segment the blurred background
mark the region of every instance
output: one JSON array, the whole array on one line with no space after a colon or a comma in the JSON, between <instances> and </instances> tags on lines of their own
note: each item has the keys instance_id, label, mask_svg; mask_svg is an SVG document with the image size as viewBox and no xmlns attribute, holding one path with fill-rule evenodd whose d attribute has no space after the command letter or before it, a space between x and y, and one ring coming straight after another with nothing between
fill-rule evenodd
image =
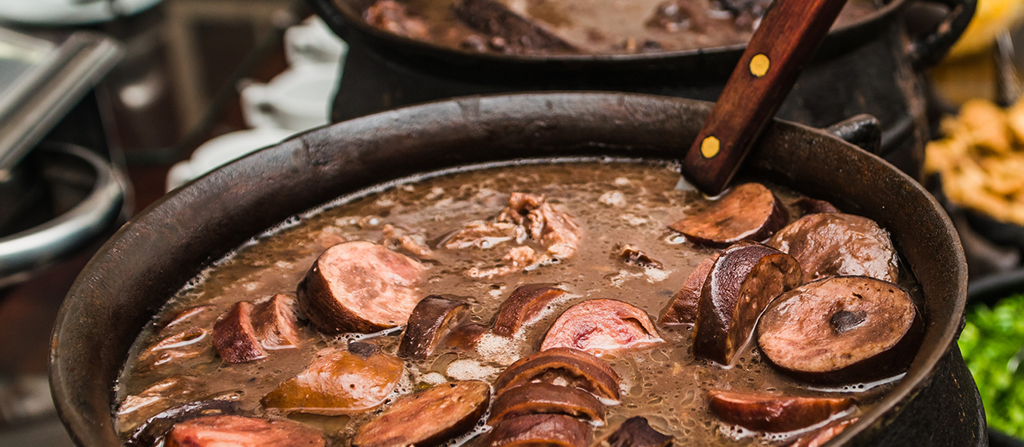
<instances>
[{"instance_id":1,"label":"blurred background","mask_svg":"<svg viewBox=\"0 0 1024 447\"><path fill-rule=\"evenodd\" d=\"M88 259L119 226L175 188L228 161L303 131L343 118L345 95L335 95L341 87L375 81L365 65L346 65L349 47L301 0L0 0L0 446L71 445L51 402L46 376L50 329L65 294ZM921 139L928 142L921 171L914 173L946 207L961 234L970 267L972 306L960 345L979 384L994 433L992 445L1024 445L1024 389L1017 390L1017 364L1024 356L1024 306L1024 115L1024 106L1015 108L1022 89L1018 75L1024 68L1024 0L978 0L976 12L964 35L941 61L917 72L926 105ZM910 33L933 26L946 11L912 2L903 18ZM365 48L352 53L366 62Z\"/></svg>"}]
</instances>

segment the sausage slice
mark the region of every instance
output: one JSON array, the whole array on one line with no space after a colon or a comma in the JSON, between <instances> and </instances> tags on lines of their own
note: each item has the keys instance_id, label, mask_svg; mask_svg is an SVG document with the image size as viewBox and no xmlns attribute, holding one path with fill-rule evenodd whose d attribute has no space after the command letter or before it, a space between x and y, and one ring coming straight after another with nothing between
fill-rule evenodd
<instances>
[{"instance_id":1,"label":"sausage slice","mask_svg":"<svg viewBox=\"0 0 1024 447\"><path fill-rule=\"evenodd\" d=\"M268 300L254 304L251 315L252 326L260 345L267 350L289 349L297 347L300 342L300 337L298 333L298 318L295 300L283 294L277 294Z\"/></svg>"},{"instance_id":2,"label":"sausage slice","mask_svg":"<svg viewBox=\"0 0 1024 447\"><path fill-rule=\"evenodd\" d=\"M720 255L716 253L710 257L703 260L693 272L689 275L681 288L671 299L659 318L659 325L692 324L696 321L698 305L702 289L715 263Z\"/></svg>"},{"instance_id":3,"label":"sausage slice","mask_svg":"<svg viewBox=\"0 0 1024 447\"><path fill-rule=\"evenodd\" d=\"M540 284L528 284L517 287L502 304L495 318L491 331L496 335L510 338L517 335L524 325L528 324L540 314L548 303L557 298L563 296L566 292L560 289Z\"/></svg>"},{"instance_id":4,"label":"sausage slice","mask_svg":"<svg viewBox=\"0 0 1024 447\"><path fill-rule=\"evenodd\" d=\"M261 402L265 408L272 408L289 413L293 412L334 415L363 411L380 405L397 385L404 372L404 363L399 358L382 352L374 345L356 342L349 345L347 349L327 348L319 351L309 367L297 376L287 380L262 398Z\"/></svg>"},{"instance_id":5,"label":"sausage slice","mask_svg":"<svg viewBox=\"0 0 1024 447\"><path fill-rule=\"evenodd\" d=\"M701 293L694 330L694 352L696 356L709 359L725 365L732 364L740 350L750 337L757 319L770 301L782 293L798 285L801 277L800 266L794 258L769 247L753 242L740 242L726 249L714 265Z\"/></svg>"},{"instance_id":6,"label":"sausage slice","mask_svg":"<svg viewBox=\"0 0 1024 447\"><path fill-rule=\"evenodd\" d=\"M908 366L916 349L923 325L912 300L908 293L896 285L868 277L834 277L803 285L781 296L765 311L758 328L758 341L763 352L772 363L803 379L819 382L839 382L881 379L901 372Z\"/></svg>"},{"instance_id":7,"label":"sausage slice","mask_svg":"<svg viewBox=\"0 0 1024 447\"><path fill-rule=\"evenodd\" d=\"M424 359L431 355L438 346L442 338L457 324L467 316L469 307L467 303L452 300L439 296L433 295L425 298L418 303L411 314L406 328L402 335L398 351L399 356L415 359Z\"/></svg>"},{"instance_id":8,"label":"sausage slice","mask_svg":"<svg viewBox=\"0 0 1024 447\"><path fill-rule=\"evenodd\" d=\"M477 344L482 336L489 331L488 327L484 325L476 323L463 323L453 328L444 338L441 343L444 348L464 352L471 352L476 349Z\"/></svg>"},{"instance_id":9,"label":"sausage slice","mask_svg":"<svg viewBox=\"0 0 1024 447\"><path fill-rule=\"evenodd\" d=\"M213 337L215 346L218 353L225 362L232 363L243 363L262 359L267 357L267 353L259 343L251 320L252 304L244 301L235 303L225 314L218 319L213 328Z\"/></svg>"},{"instance_id":10,"label":"sausage slice","mask_svg":"<svg viewBox=\"0 0 1024 447\"><path fill-rule=\"evenodd\" d=\"M709 409L718 417L727 423L734 424L753 430L772 432L787 432L814 425L848 409L853 406L853 400L849 398L790 397L714 390L709 392Z\"/></svg>"},{"instance_id":11,"label":"sausage slice","mask_svg":"<svg viewBox=\"0 0 1024 447\"><path fill-rule=\"evenodd\" d=\"M897 255L887 232L872 220L859 216L840 213L819 213L805 216L788 225L773 236L766 244L791 255L799 262L804 271L803 283L831 276L870 276L884 281L895 282L898 274Z\"/></svg>"},{"instance_id":12,"label":"sausage slice","mask_svg":"<svg viewBox=\"0 0 1024 447\"><path fill-rule=\"evenodd\" d=\"M599 445L603 447L607 444L607 447L666 447L672 443L674 437L663 434L652 428L644 417L636 416L626 420Z\"/></svg>"},{"instance_id":13,"label":"sausage slice","mask_svg":"<svg viewBox=\"0 0 1024 447\"><path fill-rule=\"evenodd\" d=\"M461 381L441 384L413 394L404 396L396 401L377 418L362 426L357 432L352 440L353 447L400 447L409 446L426 447L438 445L473 428L487 409L490 396L490 387L487 383L478 381Z\"/></svg>"},{"instance_id":14,"label":"sausage slice","mask_svg":"<svg viewBox=\"0 0 1024 447\"><path fill-rule=\"evenodd\" d=\"M664 342L657 331L646 312L625 302L606 299L596 299L582 302L571 307L561 314L548 331L541 346L541 351L558 347L569 347L597 354L629 349L640 349Z\"/></svg>"},{"instance_id":15,"label":"sausage slice","mask_svg":"<svg viewBox=\"0 0 1024 447\"><path fill-rule=\"evenodd\" d=\"M362 241L340 243L328 248L315 262L298 287L298 301L300 308L314 326L324 333L331 334L346 332L370 333L405 324L420 298L417 291L424 268L419 262L374 243Z\"/></svg>"},{"instance_id":16,"label":"sausage slice","mask_svg":"<svg viewBox=\"0 0 1024 447\"><path fill-rule=\"evenodd\" d=\"M762 241L784 226L789 218L788 212L780 200L766 187L757 183L747 183L735 187L718 199L705 201L697 205L686 217L669 225L670 228L683 234L695 243L715 247L724 247L742 240Z\"/></svg>"},{"instance_id":17,"label":"sausage slice","mask_svg":"<svg viewBox=\"0 0 1024 447\"><path fill-rule=\"evenodd\" d=\"M326 445L326 441L318 430L290 420L272 420L229 415L217 415L200 417L176 424L167 436L166 445L170 447L197 447L244 446L315 447Z\"/></svg>"},{"instance_id":18,"label":"sausage slice","mask_svg":"<svg viewBox=\"0 0 1024 447\"><path fill-rule=\"evenodd\" d=\"M215 323L212 333L215 347L222 358L229 363L241 363L267 358L267 350L296 348L300 341L297 329L298 320L293 301L285 295L277 294L268 300L255 304L247 302L238 302Z\"/></svg>"},{"instance_id":19,"label":"sausage slice","mask_svg":"<svg viewBox=\"0 0 1024 447\"><path fill-rule=\"evenodd\" d=\"M606 362L587 352L571 348L553 348L548 350L541 351L516 361L500 374L493 384L496 396L500 396L505 391L537 380L548 382L563 378L572 386L584 389L599 397L617 401L620 400L619 376Z\"/></svg>"},{"instance_id":20,"label":"sausage slice","mask_svg":"<svg viewBox=\"0 0 1024 447\"><path fill-rule=\"evenodd\" d=\"M506 390L495 400L490 412L488 423L492 425L502 420L528 414L554 413L564 414L594 422L604 423L605 408L603 404L588 392L573 387L561 386L540 382L526 384Z\"/></svg>"},{"instance_id":21,"label":"sausage slice","mask_svg":"<svg viewBox=\"0 0 1024 447\"><path fill-rule=\"evenodd\" d=\"M570 447L589 447L593 437L592 428L587 424L570 416L559 414L533 414L504 420L497 424L489 434L484 445L491 447L531 446Z\"/></svg>"}]
</instances>

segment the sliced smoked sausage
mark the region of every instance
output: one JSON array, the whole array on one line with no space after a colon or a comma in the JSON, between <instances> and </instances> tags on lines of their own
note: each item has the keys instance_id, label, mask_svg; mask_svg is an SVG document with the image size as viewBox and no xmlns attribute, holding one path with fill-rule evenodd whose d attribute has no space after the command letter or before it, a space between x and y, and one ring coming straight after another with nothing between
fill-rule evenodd
<instances>
[{"instance_id":1,"label":"sliced smoked sausage","mask_svg":"<svg viewBox=\"0 0 1024 447\"><path fill-rule=\"evenodd\" d=\"M536 319L548 303L566 293L564 290L541 284L528 284L517 287L502 304L495 318L491 331L496 335L512 338L518 334L522 327Z\"/></svg>"},{"instance_id":2,"label":"sliced smoked sausage","mask_svg":"<svg viewBox=\"0 0 1024 447\"><path fill-rule=\"evenodd\" d=\"M673 442L673 437L659 432L650 426L646 418L640 416L636 416L628 419L621 424L614 432L610 433L600 445L610 447L666 447Z\"/></svg>"},{"instance_id":3,"label":"sliced smoked sausage","mask_svg":"<svg viewBox=\"0 0 1024 447\"><path fill-rule=\"evenodd\" d=\"M362 426L356 433L352 441L353 447L403 447L407 446L426 447L438 445L473 428L487 410L490 396L490 387L487 383L479 381L463 381L440 384L428 389L404 396L397 400L378 417Z\"/></svg>"},{"instance_id":4,"label":"sliced smoked sausage","mask_svg":"<svg viewBox=\"0 0 1024 447\"><path fill-rule=\"evenodd\" d=\"M253 328L261 346L265 349L269 350L288 349L297 347L300 342L300 337L298 331L298 318L295 300L283 294L277 294L267 300L254 303L251 318Z\"/></svg>"},{"instance_id":5,"label":"sliced smoked sausage","mask_svg":"<svg viewBox=\"0 0 1024 447\"><path fill-rule=\"evenodd\" d=\"M839 213L818 213L805 216L788 225L765 243L796 258L804 271L804 283L831 276L868 276L895 283L898 275L897 255L887 232L870 219L855 215Z\"/></svg>"},{"instance_id":6,"label":"sliced smoked sausage","mask_svg":"<svg viewBox=\"0 0 1024 447\"><path fill-rule=\"evenodd\" d=\"M800 283L801 273L799 264L794 258L775 249L753 242L740 242L726 249L715 263L704 287L698 305L698 311L693 333L695 355L726 365L732 364L743 346L750 337L759 316L771 300Z\"/></svg>"},{"instance_id":7,"label":"sliced smoked sausage","mask_svg":"<svg viewBox=\"0 0 1024 447\"><path fill-rule=\"evenodd\" d=\"M363 411L380 405L395 388L404 373L404 362L395 356L383 352L375 346L367 343L354 342L345 349L326 348L318 352L309 367L295 377L287 380L261 399L261 403L266 407L289 413L293 412L334 415Z\"/></svg>"},{"instance_id":8,"label":"sliced smoked sausage","mask_svg":"<svg viewBox=\"0 0 1024 447\"><path fill-rule=\"evenodd\" d=\"M417 290L424 268L419 262L374 243L362 241L340 243L328 248L315 262L298 287L298 301L300 308L314 326L324 333L331 334L346 332L370 333L405 324L420 298Z\"/></svg>"},{"instance_id":9,"label":"sliced smoked sausage","mask_svg":"<svg viewBox=\"0 0 1024 447\"><path fill-rule=\"evenodd\" d=\"M712 268L720 255L716 253L710 257L703 260L693 272L689 275L680 289L671 299L659 318L659 325L692 324L696 321L698 305L700 298L701 292Z\"/></svg>"},{"instance_id":10,"label":"sliced smoked sausage","mask_svg":"<svg viewBox=\"0 0 1024 447\"><path fill-rule=\"evenodd\" d=\"M617 401L620 399L619 376L606 362L587 352L571 348L552 348L531 355L518 360L501 373L493 383L495 395L499 396L506 390L538 380L543 381L552 381L557 378L564 379L571 386L582 388L599 397Z\"/></svg>"},{"instance_id":11,"label":"sliced smoked sausage","mask_svg":"<svg viewBox=\"0 0 1024 447\"><path fill-rule=\"evenodd\" d=\"M491 447L533 446L568 447L589 447L593 437L592 428L587 424L573 417L560 414L532 414L514 418L506 419L497 424L489 434L484 445Z\"/></svg>"},{"instance_id":12,"label":"sliced smoked sausage","mask_svg":"<svg viewBox=\"0 0 1024 447\"><path fill-rule=\"evenodd\" d=\"M714 414L725 422L738 425L752 430L772 432L787 432L814 425L848 409L853 406L853 400L849 398L799 397L792 397L714 390L709 393L709 408Z\"/></svg>"},{"instance_id":13,"label":"sliced smoked sausage","mask_svg":"<svg viewBox=\"0 0 1024 447\"><path fill-rule=\"evenodd\" d=\"M561 314L548 331L541 346L541 351L558 347L569 347L596 354L631 349L640 349L664 342L657 331L646 312L625 302L607 299L595 299L582 302L571 307Z\"/></svg>"},{"instance_id":14,"label":"sliced smoked sausage","mask_svg":"<svg viewBox=\"0 0 1024 447\"><path fill-rule=\"evenodd\" d=\"M251 320L252 304L244 301L235 303L225 314L218 319L213 328L213 334L214 344L218 353L226 363L243 363L262 359L267 357L267 353L259 343Z\"/></svg>"},{"instance_id":15,"label":"sliced smoked sausage","mask_svg":"<svg viewBox=\"0 0 1024 447\"><path fill-rule=\"evenodd\" d=\"M575 387L561 386L541 382L529 383L506 390L496 399L491 409L488 423L492 425L504 419L530 414L552 413L563 414L595 422L604 423L605 406L591 394Z\"/></svg>"},{"instance_id":16,"label":"sliced smoked sausage","mask_svg":"<svg viewBox=\"0 0 1024 447\"><path fill-rule=\"evenodd\" d=\"M717 200L706 200L695 205L684 218L669 225L670 228L683 234L694 243L717 247L724 247L742 240L760 241L766 239L786 224L789 218L788 212L780 200L766 187L757 183L748 183L734 187Z\"/></svg>"},{"instance_id":17,"label":"sliced smoked sausage","mask_svg":"<svg viewBox=\"0 0 1024 447\"><path fill-rule=\"evenodd\" d=\"M758 326L758 340L761 350L772 363L793 375L815 382L846 382L876 380L899 373L908 366L917 347L922 327L916 307L908 293L894 284L867 277L834 277L803 285L781 296L767 308Z\"/></svg>"},{"instance_id":18,"label":"sliced smoked sausage","mask_svg":"<svg viewBox=\"0 0 1024 447\"><path fill-rule=\"evenodd\" d=\"M298 320L293 300L285 295L278 294L268 299L254 304L247 302L238 302L215 323L212 333L215 347L222 358L229 363L241 363L266 358L268 350L288 349L296 347L300 342L297 328Z\"/></svg>"},{"instance_id":19,"label":"sliced smoked sausage","mask_svg":"<svg viewBox=\"0 0 1024 447\"><path fill-rule=\"evenodd\" d=\"M467 316L469 308L467 303L453 300L439 296L433 295L425 298L418 303L411 314L407 325L402 335L398 350L398 355L413 359L424 359L431 355L451 329Z\"/></svg>"}]
</instances>

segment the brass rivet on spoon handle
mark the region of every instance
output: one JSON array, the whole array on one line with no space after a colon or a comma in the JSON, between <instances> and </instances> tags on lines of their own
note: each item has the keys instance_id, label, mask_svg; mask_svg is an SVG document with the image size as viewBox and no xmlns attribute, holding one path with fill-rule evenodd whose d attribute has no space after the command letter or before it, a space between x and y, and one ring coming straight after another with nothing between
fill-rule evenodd
<instances>
[{"instance_id":1,"label":"brass rivet on spoon handle","mask_svg":"<svg viewBox=\"0 0 1024 447\"><path fill-rule=\"evenodd\" d=\"M764 16L711 112L683 160L683 177L707 195L716 195L722 192L737 170L743 159L756 142L795 82L801 68L827 33L847 0L775 0Z\"/></svg>"}]
</instances>

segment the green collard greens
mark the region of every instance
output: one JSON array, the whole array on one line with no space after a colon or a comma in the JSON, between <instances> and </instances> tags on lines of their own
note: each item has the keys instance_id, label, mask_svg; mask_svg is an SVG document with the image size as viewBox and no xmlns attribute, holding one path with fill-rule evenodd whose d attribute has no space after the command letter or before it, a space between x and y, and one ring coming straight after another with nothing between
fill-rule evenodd
<instances>
[{"instance_id":1,"label":"green collard greens","mask_svg":"<svg viewBox=\"0 0 1024 447\"><path fill-rule=\"evenodd\" d=\"M984 405L988 423L992 427L1017 437L1024 438L1024 294L1016 294L1001 300L992 308L980 303L968 311L967 322L958 343L969 368L977 383Z\"/></svg>"}]
</instances>

